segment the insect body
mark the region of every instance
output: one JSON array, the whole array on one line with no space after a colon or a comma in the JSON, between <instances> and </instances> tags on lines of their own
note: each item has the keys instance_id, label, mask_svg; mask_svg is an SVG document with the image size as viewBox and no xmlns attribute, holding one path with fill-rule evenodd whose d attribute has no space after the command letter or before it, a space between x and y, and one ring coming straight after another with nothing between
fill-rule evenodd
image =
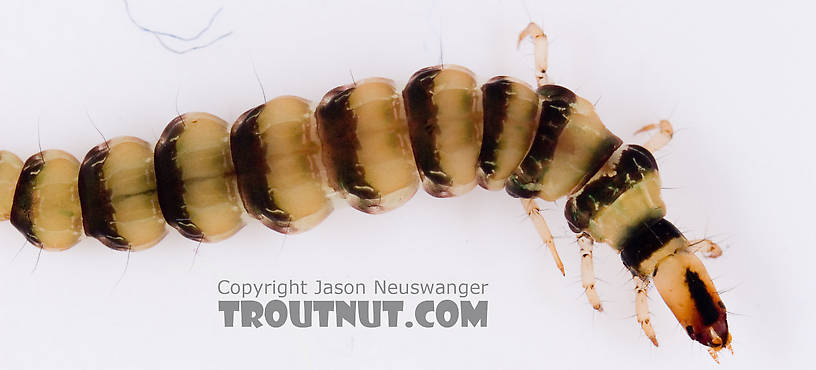
<instances>
[{"instance_id":1,"label":"insect body","mask_svg":"<svg viewBox=\"0 0 816 370\"><path fill-rule=\"evenodd\" d=\"M533 23L520 36L520 40L530 36L535 42L538 90L510 77L498 76L479 87L472 72L463 67L448 65L425 68L414 74L400 94L390 80L379 78L364 80L330 90L314 110L304 98L280 96L242 114L230 130L224 120L206 113L186 113L175 118L167 125L153 152L145 141L128 137L112 139L90 150L81 164L66 152L47 150L30 157L24 164L12 154L0 151L0 209L34 246L49 250L65 250L78 242L82 231L116 250L140 250L158 243L166 233L165 222L186 237L199 242L214 242L230 237L244 226L243 211L280 233L298 233L316 226L332 212L331 192L339 194L355 209L374 214L394 209L412 198L421 183L425 191L436 197L453 197L467 192L478 184L489 190L505 189L511 196L519 198L564 273L550 233L534 199L554 200L568 196L565 214L572 230L577 233L582 259L582 282L592 307L602 309L594 284L592 252L593 241L604 242L620 252L623 263L636 278L637 318L647 336L658 345L648 317L646 290L652 278L663 298L691 338L709 347L712 355L730 345L725 308L700 260L694 255L695 247L665 218L666 208L661 198L657 164L651 153L667 142L672 133L669 122L660 122L661 131L644 146L626 145L603 125L592 104L564 87L548 84L546 72L546 35Z\"/></svg>"}]
</instances>

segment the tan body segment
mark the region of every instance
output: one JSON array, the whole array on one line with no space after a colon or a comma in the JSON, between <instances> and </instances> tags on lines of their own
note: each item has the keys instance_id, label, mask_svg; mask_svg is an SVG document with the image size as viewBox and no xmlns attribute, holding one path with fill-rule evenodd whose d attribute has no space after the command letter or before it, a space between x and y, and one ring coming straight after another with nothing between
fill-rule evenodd
<instances>
[{"instance_id":1,"label":"tan body segment","mask_svg":"<svg viewBox=\"0 0 816 370\"><path fill-rule=\"evenodd\" d=\"M661 179L652 155L630 145L623 145L616 150L596 173L586 182L585 186L574 192L568 201L568 208L574 206L574 199L588 193L596 198L595 210L585 229L592 237L596 241L602 242L619 251L622 247L621 243L630 235L631 229L643 223L662 218L666 215L666 207L661 195ZM617 194L616 198L610 202L599 193L596 183L614 176L622 181L606 185L614 188ZM629 155L624 159L624 152L639 151L642 155L633 159ZM629 172L633 167L637 167L637 172ZM623 165L621 161L628 161Z\"/></svg>"},{"instance_id":2,"label":"tan body segment","mask_svg":"<svg viewBox=\"0 0 816 370\"><path fill-rule=\"evenodd\" d=\"M186 208L192 222L205 234L206 240L212 242L222 240L234 234L244 226L238 193L236 188L233 167L228 144L227 123L218 117L205 113L188 113L184 115L185 129L176 143L177 162L184 184L184 197Z\"/></svg>"},{"instance_id":3,"label":"tan body segment","mask_svg":"<svg viewBox=\"0 0 816 370\"><path fill-rule=\"evenodd\" d=\"M482 86L484 120L483 139L479 158L480 162L478 172L479 184L487 190L502 190L507 179L519 165L529 150L538 126L538 118L540 111L540 99L537 93L527 84L522 81L507 77L495 77ZM486 172L484 168L489 168L491 172Z\"/></svg>"},{"instance_id":4,"label":"tan body segment","mask_svg":"<svg viewBox=\"0 0 816 370\"><path fill-rule=\"evenodd\" d=\"M666 213L666 207L660 195L661 183L658 172L654 171L646 175L644 179L623 193L611 204L604 207L591 221L587 230L595 240L602 242L616 249L620 249L620 243L628 235L629 230L637 220L649 220L662 218Z\"/></svg>"},{"instance_id":5,"label":"tan body segment","mask_svg":"<svg viewBox=\"0 0 816 370\"><path fill-rule=\"evenodd\" d=\"M466 68L452 65L444 67L434 79L434 87L432 95L433 104L437 109L436 118L439 130L436 139L437 148L441 169L450 177L452 184L450 191L453 195L461 195L471 190L476 185L477 161L481 145L482 129L482 115L481 94L476 85L476 81L472 72Z\"/></svg>"},{"instance_id":6,"label":"tan body segment","mask_svg":"<svg viewBox=\"0 0 816 370\"><path fill-rule=\"evenodd\" d=\"M122 137L111 140L110 145L110 151L103 167L106 186L110 194L110 199L114 212L113 217L117 231L129 243L132 250L141 250L151 247L163 239L167 232L157 197L152 147L146 142L134 137Z\"/></svg>"},{"instance_id":7,"label":"tan body segment","mask_svg":"<svg viewBox=\"0 0 816 370\"><path fill-rule=\"evenodd\" d=\"M88 235L96 238L109 247L119 250L140 250L148 248L159 242L167 233L157 196L152 147L146 141L133 137L117 137L97 146L90 151L83 162L80 172L79 185L80 197L82 202L85 231Z\"/></svg>"},{"instance_id":8,"label":"tan body segment","mask_svg":"<svg viewBox=\"0 0 816 370\"><path fill-rule=\"evenodd\" d=\"M156 148L155 160L159 195L163 213L167 222L182 232L186 237L196 240L211 242L220 241L236 233L244 224L229 147L227 123L221 119L208 113L195 112L184 114L171 122L165 130Z\"/></svg>"},{"instance_id":9,"label":"tan body segment","mask_svg":"<svg viewBox=\"0 0 816 370\"><path fill-rule=\"evenodd\" d=\"M17 156L10 152L3 150L0 153L0 221L9 220L15 189L23 166L23 162Z\"/></svg>"},{"instance_id":10,"label":"tan body segment","mask_svg":"<svg viewBox=\"0 0 816 370\"><path fill-rule=\"evenodd\" d=\"M411 78L402 93L404 100L414 157L422 178L423 186L430 195L437 197L449 197L464 194L473 188L477 180L477 168L482 138L482 107L481 90L477 87L473 73L464 67L453 65L445 65L425 68L415 73Z\"/></svg>"},{"instance_id":11,"label":"tan body segment","mask_svg":"<svg viewBox=\"0 0 816 370\"><path fill-rule=\"evenodd\" d=\"M331 213L333 207L327 196L326 172L322 162L320 143L317 136L313 112L307 100L292 96L281 96L273 99L241 116L232 127L231 140L233 159L238 177L239 190L247 212L270 228L283 233L296 233L306 231L317 225Z\"/></svg>"},{"instance_id":12,"label":"tan body segment","mask_svg":"<svg viewBox=\"0 0 816 370\"><path fill-rule=\"evenodd\" d=\"M349 107L356 118L356 136L360 146L356 150L359 163L365 175L365 179L381 196L378 207L383 211L394 209L408 201L417 192L419 180L411 149L407 125L400 97L390 79L374 78L358 82L349 99Z\"/></svg>"},{"instance_id":13,"label":"tan body segment","mask_svg":"<svg viewBox=\"0 0 816 370\"><path fill-rule=\"evenodd\" d=\"M82 238L82 216L77 187L77 179L80 164L78 160L68 153L60 150L46 150L29 158L24 165L15 193L11 219L13 224L22 232L31 243L46 250L62 251L72 247Z\"/></svg>"},{"instance_id":14,"label":"tan body segment","mask_svg":"<svg viewBox=\"0 0 816 370\"><path fill-rule=\"evenodd\" d=\"M327 166L331 185L353 207L367 213L381 213L395 208L407 202L415 193L418 187L418 177L412 153L402 101L391 80L380 78L372 78L336 88L327 93L317 108L316 114L323 151L324 162Z\"/></svg>"},{"instance_id":15,"label":"tan body segment","mask_svg":"<svg viewBox=\"0 0 816 370\"><path fill-rule=\"evenodd\" d=\"M584 98L577 97L576 101L571 105L572 110L566 125L558 138L554 153L550 162L548 170L541 181L539 197L545 200L554 201L561 197L568 195L581 186L601 163L605 159L603 155L614 150L615 143L621 141L608 130L601 121L592 104Z\"/></svg>"}]
</instances>

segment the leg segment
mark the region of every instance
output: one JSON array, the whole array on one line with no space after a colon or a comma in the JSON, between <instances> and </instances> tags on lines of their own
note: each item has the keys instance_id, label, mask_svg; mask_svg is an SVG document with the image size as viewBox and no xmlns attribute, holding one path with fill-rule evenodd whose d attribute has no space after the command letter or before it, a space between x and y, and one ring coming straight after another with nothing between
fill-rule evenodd
<instances>
[{"instance_id":1,"label":"leg segment","mask_svg":"<svg viewBox=\"0 0 816 370\"><path fill-rule=\"evenodd\" d=\"M651 324L649 314L647 296L647 292L649 281L635 275L634 279L636 284L636 315L638 323L640 324L643 331L655 346L659 346L654 329Z\"/></svg>"},{"instance_id":2,"label":"leg segment","mask_svg":"<svg viewBox=\"0 0 816 370\"><path fill-rule=\"evenodd\" d=\"M539 87L549 84L549 80L547 75L548 59L548 40L542 29L535 23L531 22L519 35L518 42L518 46L527 37L531 38L534 44L535 63L536 71L536 79Z\"/></svg>"},{"instance_id":3,"label":"leg segment","mask_svg":"<svg viewBox=\"0 0 816 370\"><path fill-rule=\"evenodd\" d=\"M720 246L713 241L706 239L697 239L699 240L694 240L689 243L692 253L700 253L704 256L708 258L716 258L721 256L723 252Z\"/></svg>"},{"instance_id":4,"label":"leg segment","mask_svg":"<svg viewBox=\"0 0 816 370\"><path fill-rule=\"evenodd\" d=\"M547 246L554 259L556 264L562 275L565 275L563 264L555 247L555 244L550 230L546 222L540 213L540 209L533 199L521 199L522 206L524 207L526 213L533 223L538 233L542 240Z\"/></svg>"},{"instance_id":5,"label":"leg segment","mask_svg":"<svg viewBox=\"0 0 816 370\"><path fill-rule=\"evenodd\" d=\"M582 285L589 302L596 311L603 311L599 297L595 287L595 282L594 269L592 255L594 241L587 233L583 233L578 236L578 244L580 248L581 260L581 269Z\"/></svg>"},{"instance_id":6,"label":"leg segment","mask_svg":"<svg viewBox=\"0 0 816 370\"><path fill-rule=\"evenodd\" d=\"M635 134L652 130L659 129L659 131L646 142L643 146L644 147L653 153L662 148L669 143L673 136L674 130L671 124L668 120L662 120L657 124L651 124L644 126L635 132Z\"/></svg>"}]
</instances>

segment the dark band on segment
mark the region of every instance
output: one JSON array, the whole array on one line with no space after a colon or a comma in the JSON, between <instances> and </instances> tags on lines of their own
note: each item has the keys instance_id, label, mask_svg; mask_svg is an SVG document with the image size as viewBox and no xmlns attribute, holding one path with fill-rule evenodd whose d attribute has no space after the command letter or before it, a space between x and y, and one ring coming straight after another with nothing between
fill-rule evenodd
<instances>
[{"instance_id":1,"label":"dark band on segment","mask_svg":"<svg viewBox=\"0 0 816 370\"><path fill-rule=\"evenodd\" d=\"M640 226L632 229L629 235L622 244L621 259L624 265L631 271L635 273L642 262L648 259L654 253L659 250L672 240L676 238L683 238L682 233L670 222L663 218L655 221L642 223Z\"/></svg>"},{"instance_id":2,"label":"dark band on segment","mask_svg":"<svg viewBox=\"0 0 816 370\"><path fill-rule=\"evenodd\" d=\"M485 174L489 176L495 173L496 169L496 164L497 150L502 132L504 128L504 122L510 97L508 94L510 92L513 82L504 76L497 76L485 83L482 87L483 100L484 122L483 140L479 156L479 163L480 167Z\"/></svg>"},{"instance_id":3,"label":"dark band on segment","mask_svg":"<svg viewBox=\"0 0 816 370\"><path fill-rule=\"evenodd\" d=\"M349 99L355 88L352 84L338 87L328 92L324 97L316 110L317 123L321 139L326 144L323 149L324 159L331 174L329 178L331 185L336 189L341 189L369 204L361 204L359 208L363 210L379 202L381 195L373 186L366 181L364 168L360 164L357 155L360 145L357 136L356 119L353 111L349 105Z\"/></svg>"},{"instance_id":4,"label":"dark band on segment","mask_svg":"<svg viewBox=\"0 0 816 370\"><path fill-rule=\"evenodd\" d=\"M117 232L113 218L115 213L111 201L111 195L104 185L103 164L109 153L109 141L96 146L89 151L81 164L78 180L78 189L83 216L83 223L86 235L99 239L105 245L116 250L127 250L129 246L128 242Z\"/></svg>"},{"instance_id":5,"label":"dark band on segment","mask_svg":"<svg viewBox=\"0 0 816 370\"><path fill-rule=\"evenodd\" d=\"M577 96L570 90L557 85L546 85L540 87L537 92L544 98L538 128L532 145L529 151L514 174L508 179L506 190L509 195L518 198L533 198L538 195L538 191L534 189L534 185L542 179L548 168L549 163L553 157L559 136L568 122L571 112L570 105L576 101Z\"/></svg>"},{"instance_id":6,"label":"dark band on segment","mask_svg":"<svg viewBox=\"0 0 816 370\"><path fill-rule=\"evenodd\" d=\"M572 232L580 232L586 230L591 220L600 211L614 202L623 194L642 180L647 174L658 170L656 161L651 153L643 147L635 145L628 145L621 153L611 175L597 177L586 184L578 195L568 199L565 208L565 215Z\"/></svg>"},{"instance_id":7,"label":"dark band on segment","mask_svg":"<svg viewBox=\"0 0 816 370\"><path fill-rule=\"evenodd\" d=\"M408 124L416 163L424 178L430 179L430 182L440 187L440 193L443 187L448 187L452 185L452 179L441 169L440 160L436 149L436 139L439 129L437 119L437 109L432 100L432 92L434 88L434 79L442 70L442 66L434 66L424 68L413 74L402 92L403 96Z\"/></svg>"},{"instance_id":8,"label":"dark band on segment","mask_svg":"<svg viewBox=\"0 0 816 370\"><path fill-rule=\"evenodd\" d=\"M266 226L280 231L287 230L292 218L288 213L276 205L274 199L270 195L270 191L266 176L268 168L265 162L266 153L261 139L258 134L258 126L257 119L265 105L261 105L247 112L233 125L230 140L230 147L237 176L238 188L245 208L249 214L258 219Z\"/></svg>"},{"instance_id":9,"label":"dark band on segment","mask_svg":"<svg viewBox=\"0 0 816 370\"><path fill-rule=\"evenodd\" d=\"M167 223L176 229L185 237L197 241L201 241L206 237L203 233L191 220L186 208L183 196L185 191L181 172L175 160L177 156L176 144L184 129L184 116L182 115L173 119L165 129L156 145L154 156L154 163L159 203L164 217Z\"/></svg>"},{"instance_id":10,"label":"dark band on segment","mask_svg":"<svg viewBox=\"0 0 816 370\"><path fill-rule=\"evenodd\" d=\"M43 168L44 162L42 153L34 155L27 159L24 164L15 190L13 204L10 215L10 221L13 226L22 233L27 240L34 246L41 247L42 243L34 233L33 228L33 222L30 216L33 205L32 195L37 175Z\"/></svg>"}]
</instances>

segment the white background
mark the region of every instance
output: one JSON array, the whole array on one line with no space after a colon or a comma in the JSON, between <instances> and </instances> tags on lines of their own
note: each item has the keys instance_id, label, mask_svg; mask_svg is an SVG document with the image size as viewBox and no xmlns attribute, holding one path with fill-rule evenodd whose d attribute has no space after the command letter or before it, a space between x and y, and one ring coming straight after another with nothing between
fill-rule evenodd
<instances>
[{"instance_id":1,"label":"white background","mask_svg":"<svg viewBox=\"0 0 816 370\"><path fill-rule=\"evenodd\" d=\"M629 142L643 142L647 137L631 135L641 125L669 117L677 129L674 141L658 154L670 219L692 238L709 236L727 248L722 259L705 261L728 307L735 355L723 353L721 368L804 367L813 355L809 345L814 323L812 219L814 186L813 141L814 31L812 6L790 2L632 2L624 5L573 1L403 2L314 2L131 0L132 14L145 26L183 35L195 34L221 5L224 10L202 42L228 31L235 33L205 49L182 55L170 53L128 21L122 1L57 1L3 0L0 10L0 146L24 158L38 151L37 125L40 121L42 148L63 148L80 158L101 139L87 119L87 111L105 136L134 135L153 142L177 111L208 111L230 121L263 100L253 72L253 61L268 96L290 93L318 101L327 90L356 78L384 76L403 84L415 70L440 62L440 44L444 62L466 65L484 80L501 73L533 81L532 52L529 42L516 51L515 36L531 19L541 24L551 37L550 68L552 79L594 102L608 127ZM689 339L654 290L650 302L660 347L654 349L635 323L632 284L616 253L602 244L596 250L596 270L606 311L594 313L581 293L577 248L562 216L563 201L548 206L547 214L568 272L562 278L515 199L478 189L457 199L437 200L421 192L399 210L372 217L345 206L311 232L286 238L253 221L227 242L202 246L192 268L194 245L173 232L154 249L133 254L120 284L127 257L89 238L63 253L43 253L33 274L38 249L26 245L17 256L23 238L7 223L0 224L0 368L318 368L688 368L715 367L703 347ZM290 279L350 281L471 281L488 283L489 328L279 328L224 328L217 306L219 279L259 282Z\"/></svg>"}]
</instances>

